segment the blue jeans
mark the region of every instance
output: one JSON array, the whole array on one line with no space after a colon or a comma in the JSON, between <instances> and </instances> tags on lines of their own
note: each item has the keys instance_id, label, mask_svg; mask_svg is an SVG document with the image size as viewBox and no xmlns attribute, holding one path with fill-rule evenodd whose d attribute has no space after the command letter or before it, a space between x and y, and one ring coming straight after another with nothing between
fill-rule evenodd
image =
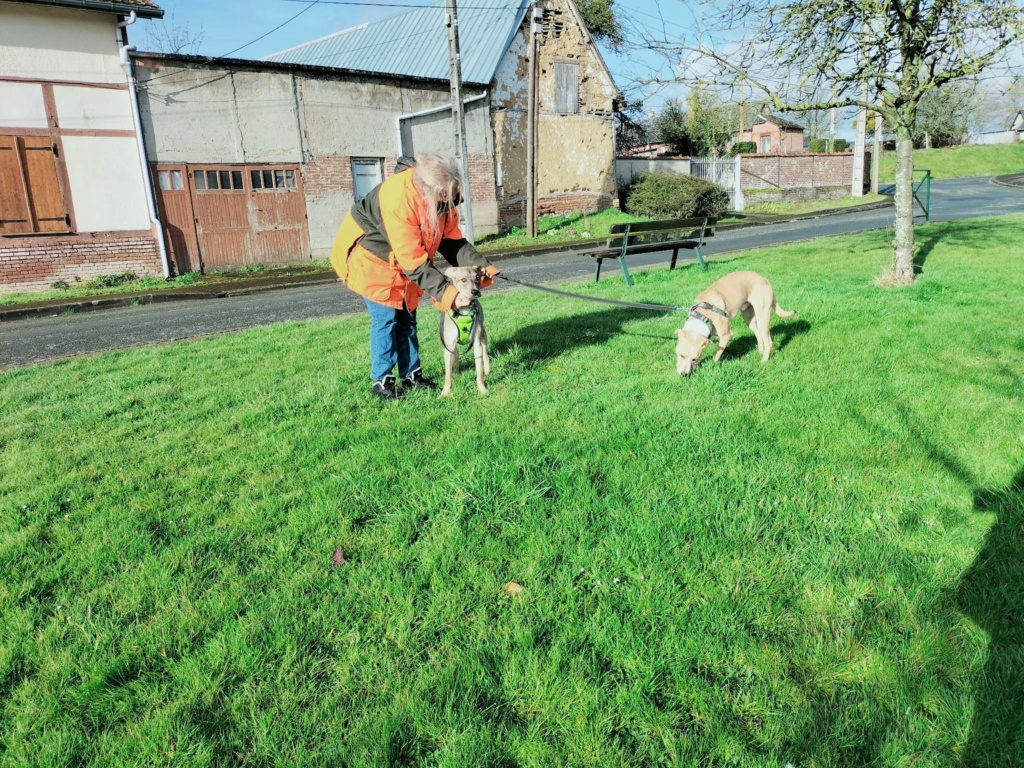
<instances>
[{"instance_id":1,"label":"blue jeans","mask_svg":"<svg viewBox=\"0 0 1024 768\"><path fill-rule=\"evenodd\" d=\"M371 380L378 381L391 374L397 364L399 376L405 378L420 368L419 349L417 331L416 312L405 309L397 310L364 298L370 317Z\"/></svg>"}]
</instances>

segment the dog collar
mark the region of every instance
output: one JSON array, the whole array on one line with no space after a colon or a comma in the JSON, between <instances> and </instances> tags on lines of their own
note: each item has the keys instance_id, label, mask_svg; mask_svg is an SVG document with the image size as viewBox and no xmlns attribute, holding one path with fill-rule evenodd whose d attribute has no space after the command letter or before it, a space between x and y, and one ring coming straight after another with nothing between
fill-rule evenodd
<instances>
[{"instance_id":1,"label":"dog collar","mask_svg":"<svg viewBox=\"0 0 1024 768\"><path fill-rule=\"evenodd\" d=\"M690 317L694 316L694 310L699 309L703 309L714 312L724 317L728 318L728 314L725 310L707 302L698 302L693 305L690 310Z\"/></svg>"},{"instance_id":2,"label":"dog collar","mask_svg":"<svg viewBox=\"0 0 1024 768\"><path fill-rule=\"evenodd\" d=\"M712 334L712 327L710 323L707 319L693 313L688 318L682 329L693 332L706 338L710 339Z\"/></svg>"}]
</instances>

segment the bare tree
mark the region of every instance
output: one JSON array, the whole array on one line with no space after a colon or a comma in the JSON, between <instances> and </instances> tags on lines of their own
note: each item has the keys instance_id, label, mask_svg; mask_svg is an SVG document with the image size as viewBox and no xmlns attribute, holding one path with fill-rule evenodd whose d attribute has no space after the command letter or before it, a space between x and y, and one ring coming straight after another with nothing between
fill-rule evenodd
<instances>
[{"instance_id":1,"label":"bare tree","mask_svg":"<svg viewBox=\"0 0 1024 768\"><path fill-rule=\"evenodd\" d=\"M891 283L913 283L915 243L913 224L913 140L919 106L928 92L955 80L978 77L1000 65L1008 66L1008 50L1024 35L1024 10L1018 0L733 0L725 11L718 0L699 0L706 13L695 42L659 40L652 34L639 45L677 59L684 74L706 82L747 86L764 95L778 112L855 107L878 111L897 140L896 226ZM751 31L739 42L728 39L742 28Z\"/></svg>"},{"instance_id":2,"label":"bare tree","mask_svg":"<svg viewBox=\"0 0 1024 768\"><path fill-rule=\"evenodd\" d=\"M146 27L146 46L156 52L176 54L198 54L205 36L205 31L200 27L194 30L189 23L177 24L173 9L170 14L159 21L150 21Z\"/></svg>"}]
</instances>

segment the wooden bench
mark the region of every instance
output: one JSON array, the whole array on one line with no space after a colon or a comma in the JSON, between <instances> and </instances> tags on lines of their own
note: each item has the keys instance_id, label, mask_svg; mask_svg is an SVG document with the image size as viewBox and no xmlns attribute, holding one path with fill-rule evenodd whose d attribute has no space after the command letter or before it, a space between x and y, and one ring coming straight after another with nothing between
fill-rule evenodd
<instances>
[{"instance_id":1,"label":"wooden bench","mask_svg":"<svg viewBox=\"0 0 1024 768\"><path fill-rule=\"evenodd\" d=\"M701 249L706 243L706 239L713 236L717 219L706 217L613 225L610 231L610 236L606 243L598 250L587 252L595 261L595 282L599 281L602 263L606 259L614 259L618 261L627 286L633 286L626 263L626 256L633 254L662 251L673 249L670 270L675 268L680 249L695 250L701 269L708 270Z\"/></svg>"}]
</instances>

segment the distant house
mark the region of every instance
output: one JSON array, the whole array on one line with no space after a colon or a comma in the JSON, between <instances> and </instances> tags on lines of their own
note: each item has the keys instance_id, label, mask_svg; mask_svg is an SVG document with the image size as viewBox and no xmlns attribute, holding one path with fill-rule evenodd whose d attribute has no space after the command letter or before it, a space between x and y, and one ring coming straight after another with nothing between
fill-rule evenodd
<instances>
[{"instance_id":1,"label":"distant house","mask_svg":"<svg viewBox=\"0 0 1024 768\"><path fill-rule=\"evenodd\" d=\"M138 18L158 18L164 14L151 0L0 0L0 291L36 289L112 274L164 275L164 251L140 148L134 94L127 71L127 26Z\"/></svg>"},{"instance_id":2,"label":"distant house","mask_svg":"<svg viewBox=\"0 0 1024 768\"><path fill-rule=\"evenodd\" d=\"M743 131L733 133L733 142L754 142L757 147L757 152L763 154L795 154L804 152L804 127L773 114L766 104L761 110L753 114L748 113L744 115Z\"/></svg>"},{"instance_id":3,"label":"distant house","mask_svg":"<svg viewBox=\"0 0 1024 768\"><path fill-rule=\"evenodd\" d=\"M352 204L394 171L398 157L424 152L455 153L444 3L438 3L337 33L256 61L142 53L135 57L146 138L174 262L181 271L327 257L339 223ZM537 192L539 212L596 211L614 204L614 114L622 98L572 0L549 0L539 21L537 83ZM474 228L477 236L524 223L527 197L528 55L532 36L529 0L476 0L459 11L459 22Z\"/></svg>"},{"instance_id":4,"label":"distant house","mask_svg":"<svg viewBox=\"0 0 1024 768\"><path fill-rule=\"evenodd\" d=\"M1024 140L1024 110L1019 110L1008 116L1004 115L992 119L984 123L971 136L969 140L972 144L987 145L1016 143Z\"/></svg>"}]
</instances>

